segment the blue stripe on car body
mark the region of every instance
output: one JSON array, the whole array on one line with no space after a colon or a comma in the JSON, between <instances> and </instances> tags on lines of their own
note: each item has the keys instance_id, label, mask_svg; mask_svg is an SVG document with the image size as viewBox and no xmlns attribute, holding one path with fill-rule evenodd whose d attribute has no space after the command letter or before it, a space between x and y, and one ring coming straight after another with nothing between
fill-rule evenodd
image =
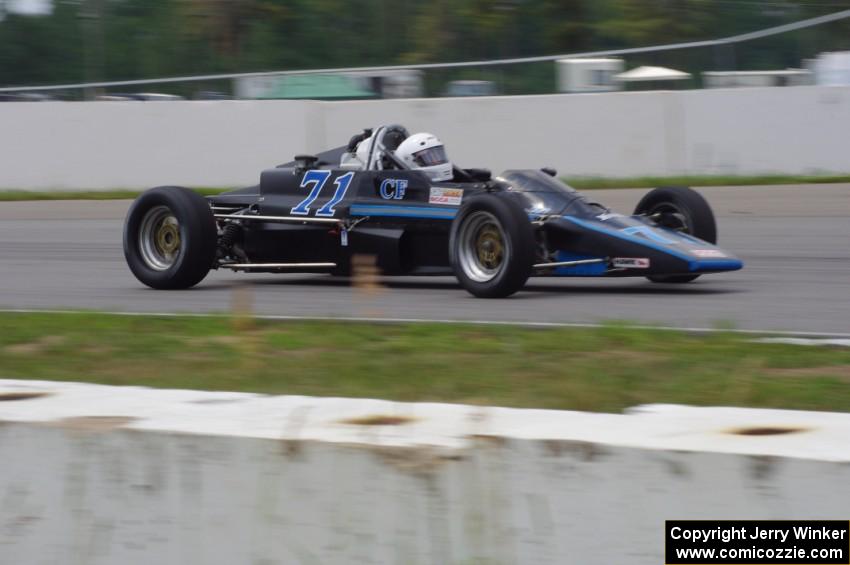
<instances>
[{"instance_id":1,"label":"blue stripe on car body","mask_svg":"<svg viewBox=\"0 0 850 565\"><path fill-rule=\"evenodd\" d=\"M367 205L355 204L350 207L350 215L355 216L372 216L395 217L417 218L432 219L454 219L457 214L457 209L435 208L431 207L417 206L387 205Z\"/></svg>"},{"instance_id":2,"label":"blue stripe on car body","mask_svg":"<svg viewBox=\"0 0 850 565\"><path fill-rule=\"evenodd\" d=\"M600 276L605 274L608 269L607 261L604 261L604 257L577 254L564 251L558 251L554 260L557 262L575 261L597 259L601 259L605 262L570 266L564 266L555 268L554 273L557 276L573 277L580 276Z\"/></svg>"}]
</instances>

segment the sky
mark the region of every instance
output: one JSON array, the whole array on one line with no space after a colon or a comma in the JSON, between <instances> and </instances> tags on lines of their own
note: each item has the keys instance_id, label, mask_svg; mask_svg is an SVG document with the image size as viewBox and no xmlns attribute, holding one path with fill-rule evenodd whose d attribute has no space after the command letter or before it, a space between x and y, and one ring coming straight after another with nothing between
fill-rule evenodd
<instances>
[{"instance_id":1,"label":"sky","mask_svg":"<svg viewBox=\"0 0 850 565\"><path fill-rule=\"evenodd\" d=\"M52 8L52 0L6 0L6 4L7 10L15 12L33 14L45 14L50 12Z\"/></svg>"}]
</instances>

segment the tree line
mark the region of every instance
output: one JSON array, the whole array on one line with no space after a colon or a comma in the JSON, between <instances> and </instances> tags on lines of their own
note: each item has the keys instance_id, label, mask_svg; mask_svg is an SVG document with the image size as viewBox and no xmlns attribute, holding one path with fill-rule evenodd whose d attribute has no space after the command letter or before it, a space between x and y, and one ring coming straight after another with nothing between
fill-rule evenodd
<instances>
[{"instance_id":1,"label":"tree line","mask_svg":"<svg viewBox=\"0 0 850 565\"><path fill-rule=\"evenodd\" d=\"M770 27L850 7L850 0L431 0L426 2L410 0L53 0L53 10L48 15L26 15L13 12L0 0L0 85L43 84L233 72L443 62L567 53L708 39ZM631 58L628 65L649 63L675 66L692 71L798 67L802 58L816 55L818 51L850 49L850 24L846 21L739 45L733 49L672 52ZM499 72L519 73L517 81L530 91L550 89L549 64L546 69L459 71L438 75L441 80L458 76L478 79Z\"/></svg>"}]
</instances>

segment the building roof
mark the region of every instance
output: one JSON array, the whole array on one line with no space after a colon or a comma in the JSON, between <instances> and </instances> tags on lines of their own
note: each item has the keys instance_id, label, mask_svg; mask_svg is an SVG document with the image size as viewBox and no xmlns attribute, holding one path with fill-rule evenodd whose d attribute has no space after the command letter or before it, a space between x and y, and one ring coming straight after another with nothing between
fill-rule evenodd
<instances>
[{"instance_id":1,"label":"building roof","mask_svg":"<svg viewBox=\"0 0 850 565\"><path fill-rule=\"evenodd\" d=\"M673 69L651 66L641 66L619 74L615 75L614 79L619 81L626 82L651 81L684 80L691 78L691 74Z\"/></svg>"}]
</instances>

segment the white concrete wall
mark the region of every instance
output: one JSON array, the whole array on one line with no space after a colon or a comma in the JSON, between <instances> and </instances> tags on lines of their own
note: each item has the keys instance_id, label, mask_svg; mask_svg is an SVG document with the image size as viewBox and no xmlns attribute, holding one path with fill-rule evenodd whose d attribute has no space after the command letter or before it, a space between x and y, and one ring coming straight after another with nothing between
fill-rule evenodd
<instances>
[{"instance_id":1,"label":"white concrete wall","mask_svg":"<svg viewBox=\"0 0 850 565\"><path fill-rule=\"evenodd\" d=\"M565 175L621 176L691 174L850 173L847 148L850 143L850 87L796 87L666 92L551 95L544 96L328 102L304 101L261 101L38 103L0 103L0 188L141 188L164 184L218 187L256 183L260 169L288 161L295 153L314 152L341 145L362 128L383 123L402 123L413 131L426 130L438 134L447 143L450 154L461 166L484 166L499 172L507 168L554 166Z\"/></svg>"},{"instance_id":2,"label":"white concrete wall","mask_svg":"<svg viewBox=\"0 0 850 565\"><path fill-rule=\"evenodd\" d=\"M681 117L682 145L686 148L685 161L677 164L684 170L698 173L711 172L738 174L757 172L803 173L850 172L850 87L784 87L759 89L724 89L683 92L677 95L684 105Z\"/></svg>"},{"instance_id":3,"label":"white concrete wall","mask_svg":"<svg viewBox=\"0 0 850 565\"><path fill-rule=\"evenodd\" d=\"M0 380L0 564L171 565L360 563L379 564L605 564L656 565L663 562L664 519L844 519L850 504L850 414L669 406L646 406L624 415L355 400L108 387L81 384ZM353 418L391 416L410 419L406 424L370 426L351 423ZM794 429L794 434L753 436L734 433L752 427ZM28 392L47 394L26 399Z\"/></svg>"}]
</instances>

